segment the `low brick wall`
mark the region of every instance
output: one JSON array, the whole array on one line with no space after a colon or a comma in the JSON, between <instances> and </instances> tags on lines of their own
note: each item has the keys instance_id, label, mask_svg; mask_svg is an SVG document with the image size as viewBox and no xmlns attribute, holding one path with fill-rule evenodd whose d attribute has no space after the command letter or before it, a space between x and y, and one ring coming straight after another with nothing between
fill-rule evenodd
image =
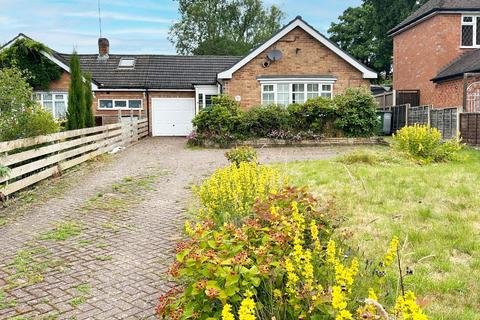
<instances>
[{"instance_id":1,"label":"low brick wall","mask_svg":"<svg viewBox=\"0 0 480 320\"><path fill-rule=\"evenodd\" d=\"M229 147L242 146L250 146L255 148L274 147L299 147L332 146L366 145L390 145L381 137L371 137L369 138L325 138L314 140L302 140L294 141L278 139L271 139L265 138L254 140L250 140L233 143ZM208 142L203 146L210 148L226 148L214 143Z\"/></svg>"}]
</instances>

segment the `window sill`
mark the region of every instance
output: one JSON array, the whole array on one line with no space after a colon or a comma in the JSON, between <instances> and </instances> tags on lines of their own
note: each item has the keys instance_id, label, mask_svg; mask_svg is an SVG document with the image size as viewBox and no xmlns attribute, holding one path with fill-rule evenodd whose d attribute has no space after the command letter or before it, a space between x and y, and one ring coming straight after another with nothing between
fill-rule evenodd
<instances>
[{"instance_id":1,"label":"window sill","mask_svg":"<svg viewBox=\"0 0 480 320\"><path fill-rule=\"evenodd\" d=\"M480 47L480 45L476 45L478 46L460 46L460 49L479 49Z\"/></svg>"},{"instance_id":2,"label":"window sill","mask_svg":"<svg viewBox=\"0 0 480 320\"><path fill-rule=\"evenodd\" d=\"M143 110L143 108L97 108L98 111L104 111L108 110L113 111L130 111L128 110L136 111Z\"/></svg>"}]
</instances>

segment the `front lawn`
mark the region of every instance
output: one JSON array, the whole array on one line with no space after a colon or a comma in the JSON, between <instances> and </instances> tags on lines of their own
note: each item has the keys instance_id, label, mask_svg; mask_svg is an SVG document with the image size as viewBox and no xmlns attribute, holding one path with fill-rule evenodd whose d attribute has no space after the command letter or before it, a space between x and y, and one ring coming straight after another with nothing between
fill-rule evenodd
<instances>
[{"instance_id":1,"label":"front lawn","mask_svg":"<svg viewBox=\"0 0 480 320\"><path fill-rule=\"evenodd\" d=\"M341 231L352 232L353 239L366 254L381 251L392 237L397 235L405 246L402 252L405 265L413 268L414 273L406 278L406 286L423 298L425 308L432 319L480 319L480 152L471 149L461 153L468 158L462 161L438 164L418 165L410 161L396 159L388 148L376 147L367 149L388 160L370 163L362 162L345 164L337 160L296 162L278 165L294 185L309 187L322 203L330 203L329 209L344 218L341 223Z\"/></svg>"}]
</instances>

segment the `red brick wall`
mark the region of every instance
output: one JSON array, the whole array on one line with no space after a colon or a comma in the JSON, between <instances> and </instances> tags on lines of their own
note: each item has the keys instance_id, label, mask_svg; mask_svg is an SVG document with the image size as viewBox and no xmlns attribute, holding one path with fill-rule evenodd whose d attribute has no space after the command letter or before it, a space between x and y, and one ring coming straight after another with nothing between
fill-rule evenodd
<instances>
[{"instance_id":1,"label":"red brick wall","mask_svg":"<svg viewBox=\"0 0 480 320\"><path fill-rule=\"evenodd\" d=\"M454 80L446 81L438 84L434 84L434 89L435 93L433 97L430 104L438 108L444 107L463 106L463 79L456 79Z\"/></svg>"},{"instance_id":2,"label":"red brick wall","mask_svg":"<svg viewBox=\"0 0 480 320\"><path fill-rule=\"evenodd\" d=\"M245 107L251 107L261 104L261 87L260 83L256 78L261 75L332 75L338 78L333 88L334 94L342 93L346 88L363 86L369 89L370 81L367 79L363 79L363 74L351 65L300 28L296 28L289 33L272 46L234 73L232 79L225 81L224 92L232 97L241 96L241 104ZM266 58L266 54L275 47L283 52L283 58L280 60L271 64L269 68L263 68L262 64Z\"/></svg>"},{"instance_id":3,"label":"red brick wall","mask_svg":"<svg viewBox=\"0 0 480 320\"><path fill-rule=\"evenodd\" d=\"M64 71L61 76L60 79L55 81L51 82L48 88L49 91L51 91L68 92L70 84L70 74Z\"/></svg>"},{"instance_id":4,"label":"red brick wall","mask_svg":"<svg viewBox=\"0 0 480 320\"><path fill-rule=\"evenodd\" d=\"M456 85L452 83L441 85L436 85L430 80L438 74L439 70L466 51L472 49L461 49L461 14L439 14L395 36L394 41L393 86L395 90L408 90L419 89L421 97L421 104L432 104L439 107L438 103L452 105L451 103L458 104L458 97L451 96L450 93L457 92ZM443 101L445 97L449 101ZM449 92L442 92L446 90Z\"/></svg>"}]
</instances>

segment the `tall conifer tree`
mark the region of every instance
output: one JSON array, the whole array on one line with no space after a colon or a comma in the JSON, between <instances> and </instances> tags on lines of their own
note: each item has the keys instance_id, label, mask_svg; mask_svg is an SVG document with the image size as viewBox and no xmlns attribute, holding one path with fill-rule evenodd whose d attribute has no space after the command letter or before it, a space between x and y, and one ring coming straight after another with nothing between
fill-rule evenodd
<instances>
[{"instance_id":1,"label":"tall conifer tree","mask_svg":"<svg viewBox=\"0 0 480 320\"><path fill-rule=\"evenodd\" d=\"M70 67L70 84L68 100L67 119L67 125L66 123L67 130L71 130L85 128L85 103L84 86L82 74L80 67L80 63L79 58L75 50L71 58Z\"/></svg>"}]
</instances>

